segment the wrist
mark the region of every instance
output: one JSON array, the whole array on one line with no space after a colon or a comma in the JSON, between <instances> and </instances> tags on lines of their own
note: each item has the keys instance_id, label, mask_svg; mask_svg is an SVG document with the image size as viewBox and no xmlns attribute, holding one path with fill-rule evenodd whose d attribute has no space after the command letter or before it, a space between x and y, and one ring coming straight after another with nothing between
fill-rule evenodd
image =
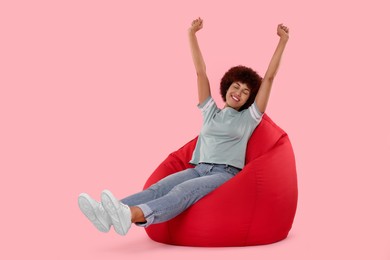
<instances>
[{"instance_id":1,"label":"wrist","mask_svg":"<svg viewBox=\"0 0 390 260\"><path fill-rule=\"evenodd\" d=\"M194 28L189 27L191 28L188 28L188 33L191 34L195 35L196 32L192 29Z\"/></svg>"},{"instance_id":2,"label":"wrist","mask_svg":"<svg viewBox=\"0 0 390 260\"><path fill-rule=\"evenodd\" d=\"M280 37L280 42L285 43L287 43L289 39L289 36L283 36L285 37Z\"/></svg>"}]
</instances>

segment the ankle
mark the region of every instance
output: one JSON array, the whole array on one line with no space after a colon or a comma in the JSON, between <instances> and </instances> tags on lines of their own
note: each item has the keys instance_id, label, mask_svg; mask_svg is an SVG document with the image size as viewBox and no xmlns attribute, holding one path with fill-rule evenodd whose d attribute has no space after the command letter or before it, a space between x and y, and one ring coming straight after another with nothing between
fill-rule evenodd
<instances>
[{"instance_id":1,"label":"ankle","mask_svg":"<svg viewBox=\"0 0 390 260\"><path fill-rule=\"evenodd\" d=\"M130 208L131 214L131 222L134 223L142 222L146 222L146 220L142 211L139 207L135 206L131 206Z\"/></svg>"}]
</instances>

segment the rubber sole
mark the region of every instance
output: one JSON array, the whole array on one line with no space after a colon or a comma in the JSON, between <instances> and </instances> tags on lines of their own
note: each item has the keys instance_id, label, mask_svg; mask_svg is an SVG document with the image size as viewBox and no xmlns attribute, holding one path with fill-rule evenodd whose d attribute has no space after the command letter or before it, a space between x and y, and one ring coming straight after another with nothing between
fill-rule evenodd
<instances>
[{"instance_id":1,"label":"rubber sole","mask_svg":"<svg viewBox=\"0 0 390 260\"><path fill-rule=\"evenodd\" d=\"M90 196L84 193L83 193L79 195L78 199L78 203L79 207L82 212L92 223L98 230L105 233L109 232L110 228L110 226L106 224L105 224L103 220L100 220L95 211L93 206L94 202Z\"/></svg>"},{"instance_id":2,"label":"rubber sole","mask_svg":"<svg viewBox=\"0 0 390 260\"><path fill-rule=\"evenodd\" d=\"M101 196L102 204L105 210L107 211L111 218L115 231L119 234L123 236L126 235L131 225L130 218L131 220L130 213L130 209L129 212L124 212L122 208L124 206L119 204L121 203L113 196L113 195L110 191L106 190L102 192Z\"/></svg>"}]
</instances>

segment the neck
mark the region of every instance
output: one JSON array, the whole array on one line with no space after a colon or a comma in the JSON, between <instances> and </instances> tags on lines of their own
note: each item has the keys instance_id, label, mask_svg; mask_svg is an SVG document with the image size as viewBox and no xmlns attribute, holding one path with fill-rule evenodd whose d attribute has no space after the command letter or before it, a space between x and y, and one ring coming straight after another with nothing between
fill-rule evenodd
<instances>
[{"instance_id":1,"label":"neck","mask_svg":"<svg viewBox=\"0 0 390 260\"><path fill-rule=\"evenodd\" d=\"M229 106L226 102L224 108L231 108L237 111L239 111L239 108L237 109L230 106Z\"/></svg>"}]
</instances>

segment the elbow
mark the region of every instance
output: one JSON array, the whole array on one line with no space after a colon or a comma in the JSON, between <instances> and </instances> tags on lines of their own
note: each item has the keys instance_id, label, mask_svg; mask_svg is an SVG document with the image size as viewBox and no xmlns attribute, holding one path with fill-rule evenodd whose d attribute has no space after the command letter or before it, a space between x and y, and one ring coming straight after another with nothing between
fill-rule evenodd
<instances>
[{"instance_id":1,"label":"elbow","mask_svg":"<svg viewBox=\"0 0 390 260\"><path fill-rule=\"evenodd\" d=\"M206 70L200 70L196 72L198 78L207 77Z\"/></svg>"},{"instance_id":2,"label":"elbow","mask_svg":"<svg viewBox=\"0 0 390 260\"><path fill-rule=\"evenodd\" d=\"M198 64L200 65L196 66L196 72L197 76L205 76L206 74L206 68L205 64Z\"/></svg>"},{"instance_id":3,"label":"elbow","mask_svg":"<svg viewBox=\"0 0 390 260\"><path fill-rule=\"evenodd\" d=\"M266 81L270 83L272 83L274 81L275 75L266 75L263 79L262 81Z\"/></svg>"}]
</instances>

